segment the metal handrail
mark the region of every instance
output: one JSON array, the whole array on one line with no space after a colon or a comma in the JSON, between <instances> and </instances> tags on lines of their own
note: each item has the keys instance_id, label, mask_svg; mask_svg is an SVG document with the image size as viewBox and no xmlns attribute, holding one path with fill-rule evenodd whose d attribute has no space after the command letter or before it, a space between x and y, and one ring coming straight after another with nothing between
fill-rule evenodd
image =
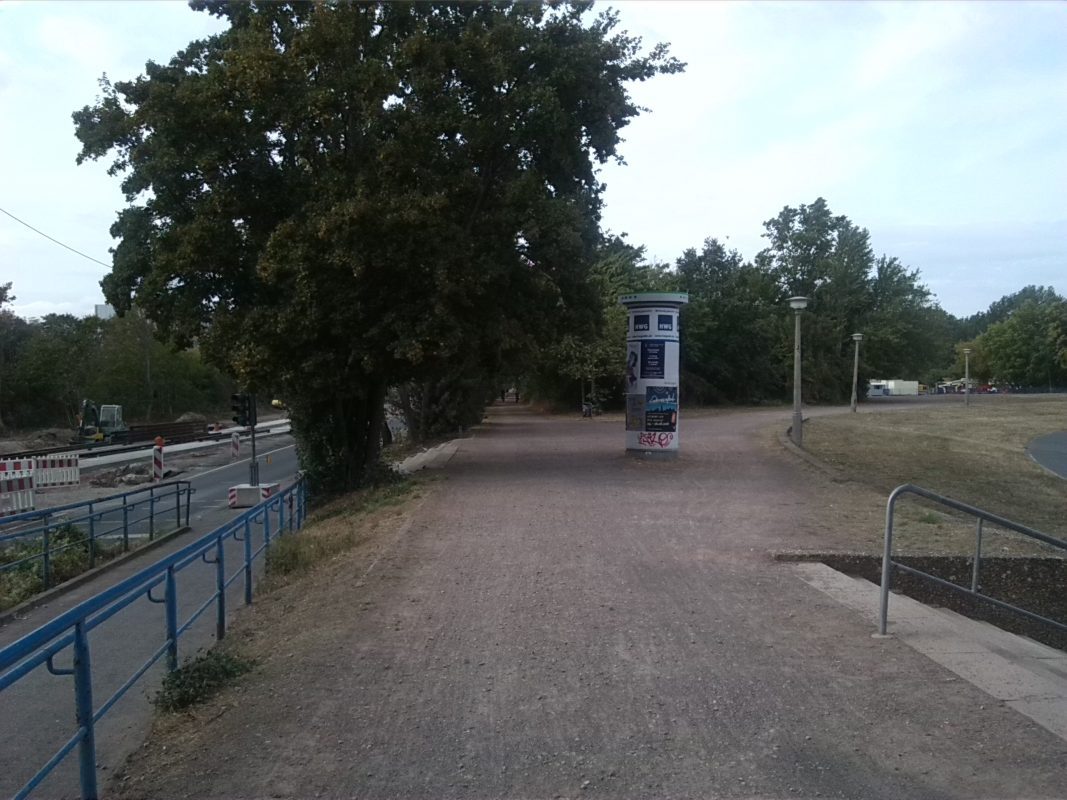
<instances>
[{"instance_id":1,"label":"metal handrail","mask_svg":"<svg viewBox=\"0 0 1067 800\"><path fill-rule=\"evenodd\" d=\"M979 580L982 551L983 525L987 522L1067 552L1067 542L1037 530L968 504L941 495L927 489L910 484L903 484L892 491L887 502L885 535L882 568L879 626L879 635L886 635L888 620L888 606L892 575L894 569L929 580L937 584L1063 631L1067 632L1067 625L990 596L980 591ZM968 588L893 560L892 553L894 514L896 501L904 494L913 494L976 518L975 547L972 563L971 584Z\"/></svg>"},{"instance_id":2,"label":"metal handrail","mask_svg":"<svg viewBox=\"0 0 1067 800\"><path fill-rule=\"evenodd\" d=\"M255 557L270 549L272 518L277 520L276 535L301 529L307 516L307 489L303 477L289 487L179 550L74 607L0 650L0 693L43 665L53 675L73 675L77 730L14 796L18 800L28 796L76 746L79 750L81 797L85 800L97 798L95 725L125 693L164 655L170 672L178 668L178 642L181 635L214 604L216 611L216 640L226 635L226 588L244 576L244 603L251 604L253 583L252 566ZM94 705L89 633L94 629L145 595L148 599L165 605L165 637L149 659L134 670L122 686L97 709ZM187 620L179 624L176 573L202 559L216 565L216 588ZM223 544L228 539L244 542L244 563L230 575L226 574ZM54 657L72 647L73 667L57 668ZM253 551L251 525L262 525L264 545ZM151 593L162 583L165 595L158 598ZM214 559L205 558L213 552Z\"/></svg>"},{"instance_id":3,"label":"metal handrail","mask_svg":"<svg viewBox=\"0 0 1067 800\"><path fill-rule=\"evenodd\" d=\"M11 518L21 522L45 520L39 524L8 533L0 533L0 548L21 542L40 542L41 550L0 565L0 573L17 570L30 562L40 560L43 591L52 587L52 561L59 553L88 544L88 570L96 565L98 541L121 533L123 553L129 551L131 534L139 523L147 522L147 536L150 541L159 535L188 526L191 494L195 491L189 481L173 481L127 492L22 514ZM84 528L86 538L56 546L51 535L68 526ZM174 513L174 527L157 531L157 515ZM100 525L107 525L104 516L121 511L121 518L109 528Z\"/></svg>"},{"instance_id":4,"label":"metal handrail","mask_svg":"<svg viewBox=\"0 0 1067 800\"><path fill-rule=\"evenodd\" d=\"M180 480L163 483L156 483L136 489L105 496L84 501L79 501L69 504L28 511L17 514L0 517L0 528L4 528L16 523L39 519L46 519L55 514L95 504L99 504L130 497L142 493L147 493L151 496L160 490L168 489L174 485L189 484L189 481Z\"/></svg>"}]
</instances>

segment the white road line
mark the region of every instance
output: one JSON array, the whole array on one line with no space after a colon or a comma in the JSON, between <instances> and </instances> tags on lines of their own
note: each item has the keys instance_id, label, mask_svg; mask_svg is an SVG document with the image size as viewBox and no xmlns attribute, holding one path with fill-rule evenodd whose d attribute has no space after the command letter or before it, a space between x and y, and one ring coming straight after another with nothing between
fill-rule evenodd
<instances>
[{"instance_id":1,"label":"white road line","mask_svg":"<svg viewBox=\"0 0 1067 800\"><path fill-rule=\"evenodd\" d=\"M190 479L196 479L221 470L229 468L236 465L251 462L251 457L215 468L193 475ZM295 447L295 443L290 445L275 449L261 454L257 454L257 459Z\"/></svg>"}]
</instances>

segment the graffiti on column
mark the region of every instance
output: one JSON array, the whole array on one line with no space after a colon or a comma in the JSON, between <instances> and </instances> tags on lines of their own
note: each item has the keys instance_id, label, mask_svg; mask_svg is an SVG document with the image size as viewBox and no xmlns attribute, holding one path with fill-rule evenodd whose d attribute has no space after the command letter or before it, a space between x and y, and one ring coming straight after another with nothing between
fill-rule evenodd
<instances>
[{"instance_id":1,"label":"graffiti on column","mask_svg":"<svg viewBox=\"0 0 1067 800\"><path fill-rule=\"evenodd\" d=\"M671 444L674 438L674 433L668 432L657 433L653 432L643 432L639 434L638 441L639 445L644 446L666 448Z\"/></svg>"}]
</instances>

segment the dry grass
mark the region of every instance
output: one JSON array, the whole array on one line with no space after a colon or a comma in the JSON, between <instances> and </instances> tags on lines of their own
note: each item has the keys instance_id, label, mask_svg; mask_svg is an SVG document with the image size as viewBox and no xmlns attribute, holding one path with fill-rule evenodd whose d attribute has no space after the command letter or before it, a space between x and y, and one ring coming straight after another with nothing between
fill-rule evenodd
<instances>
[{"instance_id":1,"label":"dry grass","mask_svg":"<svg viewBox=\"0 0 1067 800\"><path fill-rule=\"evenodd\" d=\"M813 455L834 466L854 480L886 494L899 484L911 483L989 511L1065 540L1067 536L1067 482L1044 471L1027 456L1026 446L1035 436L1067 429L1067 399L1031 397L984 398L967 409L962 403L929 405L901 410L816 417L805 423L805 446ZM900 510L901 546L916 551L967 552L973 545L973 521L966 522L940 508L909 501ZM1002 536L990 544L990 553L1051 552L1022 546L1013 536Z\"/></svg>"}]
</instances>

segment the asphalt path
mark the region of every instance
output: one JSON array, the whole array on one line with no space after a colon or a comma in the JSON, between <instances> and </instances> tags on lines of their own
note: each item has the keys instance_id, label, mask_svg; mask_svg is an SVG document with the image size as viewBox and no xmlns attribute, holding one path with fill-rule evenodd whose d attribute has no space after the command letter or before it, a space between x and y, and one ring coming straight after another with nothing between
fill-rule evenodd
<instances>
[{"instance_id":1,"label":"asphalt path","mask_svg":"<svg viewBox=\"0 0 1067 800\"><path fill-rule=\"evenodd\" d=\"M75 731L72 678L51 676L43 666L0 694L0 796L11 796ZM93 580L0 627L0 646L8 645L68 609L186 545L242 512L228 507L228 488L248 480L248 459L182 477L191 481L195 490L190 505L191 531L105 572ZM143 597L90 633L94 699L97 708L143 664L166 639L163 606ZM101 782L145 738L152 715L151 697L157 689L165 667L161 659L98 725L96 737ZM215 591L215 565L197 562L178 574L179 626ZM294 445L273 439L269 448L260 448L260 482L291 483L298 468ZM34 795L40 797L78 797L76 749ZM215 613L212 607L180 638L179 657L186 657L212 644L215 631ZM229 541L224 555L227 574L234 574L243 564L243 543ZM228 609L238 608L243 602L243 580L237 580L227 591ZM262 528L253 528L253 544L258 547L262 542ZM70 658L57 658L60 667Z\"/></svg>"},{"instance_id":2,"label":"asphalt path","mask_svg":"<svg viewBox=\"0 0 1067 800\"><path fill-rule=\"evenodd\" d=\"M1037 463L1048 470L1063 478L1067 478L1067 432L1058 432L1037 437L1027 445L1027 454Z\"/></svg>"}]
</instances>

